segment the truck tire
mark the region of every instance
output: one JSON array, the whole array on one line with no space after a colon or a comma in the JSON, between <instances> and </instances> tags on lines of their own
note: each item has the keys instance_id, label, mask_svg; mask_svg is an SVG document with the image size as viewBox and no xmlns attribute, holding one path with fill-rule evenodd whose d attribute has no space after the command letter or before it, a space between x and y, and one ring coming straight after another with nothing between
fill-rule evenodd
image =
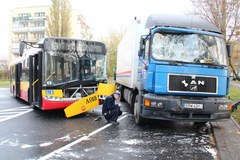
<instances>
[{"instance_id":1,"label":"truck tire","mask_svg":"<svg viewBox=\"0 0 240 160\"><path fill-rule=\"evenodd\" d=\"M137 95L135 99L134 108L134 114L135 122L137 125L141 125L145 124L145 119L143 117L142 118L140 114L141 110L141 106L139 100L139 95Z\"/></svg>"},{"instance_id":2,"label":"truck tire","mask_svg":"<svg viewBox=\"0 0 240 160\"><path fill-rule=\"evenodd\" d=\"M120 102L125 102L124 95L124 87L120 85L119 90L121 94L120 98Z\"/></svg>"}]
</instances>

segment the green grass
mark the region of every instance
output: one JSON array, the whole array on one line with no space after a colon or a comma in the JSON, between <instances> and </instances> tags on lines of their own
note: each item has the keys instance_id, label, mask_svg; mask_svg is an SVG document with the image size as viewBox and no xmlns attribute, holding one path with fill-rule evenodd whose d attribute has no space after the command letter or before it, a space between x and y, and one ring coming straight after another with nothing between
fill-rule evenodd
<instances>
[{"instance_id":1,"label":"green grass","mask_svg":"<svg viewBox=\"0 0 240 160\"><path fill-rule=\"evenodd\" d=\"M1 79L0 80L0 87L9 87L9 80Z\"/></svg>"},{"instance_id":2,"label":"green grass","mask_svg":"<svg viewBox=\"0 0 240 160\"><path fill-rule=\"evenodd\" d=\"M230 92L228 96L230 96L231 100L234 102L235 100L239 100L240 98L240 88L233 86L230 87ZM232 116L240 125L240 106L238 106L238 109L233 112L232 111Z\"/></svg>"}]
</instances>

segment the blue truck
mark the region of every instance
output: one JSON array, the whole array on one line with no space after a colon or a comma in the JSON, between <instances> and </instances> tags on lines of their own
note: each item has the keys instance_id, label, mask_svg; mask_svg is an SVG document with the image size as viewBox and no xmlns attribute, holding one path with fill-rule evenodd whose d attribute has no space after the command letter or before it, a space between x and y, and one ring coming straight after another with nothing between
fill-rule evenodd
<instances>
[{"instance_id":1,"label":"blue truck","mask_svg":"<svg viewBox=\"0 0 240 160\"><path fill-rule=\"evenodd\" d=\"M226 43L220 30L213 24L203 19L184 16L157 14L152 14L145 20L135 19L126 31L118 47L116 75L116 82L121 92L121 100L128 102L133 109L136 124L142 125L148 119L157 119L175 121L204 122L229 119L231 114L232 101L225 96L229 93L230 78L229 76L228 59L231 53L230 48Z\"/></svg>"}]
</instances>

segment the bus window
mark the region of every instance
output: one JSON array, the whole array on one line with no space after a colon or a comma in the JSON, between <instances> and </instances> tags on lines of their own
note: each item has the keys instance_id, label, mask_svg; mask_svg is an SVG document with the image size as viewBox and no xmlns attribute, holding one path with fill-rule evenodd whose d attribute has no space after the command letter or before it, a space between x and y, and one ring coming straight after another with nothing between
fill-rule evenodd
<instances>
[{"instance_id":1,"label":"bus window","mask_svg":"<svg viewBox=\"0 0 240 160\"><path fill-rule=\"evenodd\" d=\"M64 62L62 57L55 57L56 63L55 61L56 64L55 65L56 69L55 67L56 75L57 83L59 83L63 82L63 76L64 70L64 66L63 62Z\"/></svg>"}]
</instances>

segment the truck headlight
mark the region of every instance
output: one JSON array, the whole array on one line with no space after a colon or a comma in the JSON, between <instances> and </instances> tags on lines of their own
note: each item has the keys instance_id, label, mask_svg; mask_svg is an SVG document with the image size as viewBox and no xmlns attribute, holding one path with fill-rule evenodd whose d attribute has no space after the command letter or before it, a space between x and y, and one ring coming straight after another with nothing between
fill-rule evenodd
<instances>
[{"instance_id":1,"label":"truck headlight","mask_svg":"<svg viewBox=\"0 0 240 160\"><path fill-rule=\"evenodd\" d=\"M218 106L218 110L223 110L221 111L229 110L229 106L226 104L221 104Z\"/></svg>"},{"instance_id":2,"label":"truck headlight","mask_svg":"<svg viewBox=\"0 0 240 160\"><path fill-rule=\"evenodd\" d=\"M151 107L163 108L163 106L162 102L151 101Z\"/></svg>"},{"instance_id":3,"label":"truck headlight","mask_svg":"<svg viewBox=\"0 0 240 160\"><path fill-rule=\"evenodd\" d=\"M162 108L163 108L163 103L162 102L158 102L157 105L157 107Z\"/></svg>"}]
</instances>

